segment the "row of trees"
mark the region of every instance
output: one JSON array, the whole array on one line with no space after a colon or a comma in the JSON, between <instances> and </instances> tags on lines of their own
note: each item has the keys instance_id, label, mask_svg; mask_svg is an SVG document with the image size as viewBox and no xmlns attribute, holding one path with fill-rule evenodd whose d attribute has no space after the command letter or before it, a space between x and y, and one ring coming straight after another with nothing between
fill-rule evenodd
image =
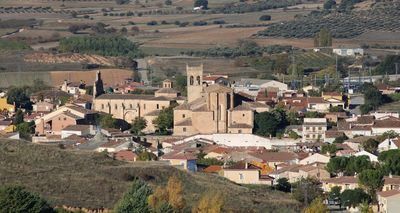
<instances>
[{"instance_id":1,"label":"row of trees","mask_svg":"<svg viewBox=\"0 0 400 213\"><path fill-rule=\"evenodd\" d=\"M117 36L86 36L84 37L73 37L65 38L60 40L59 49L62 52L82 53L87 54L96 54L106 56L127 56L133 58L142 57L143 53L141 52L137 43L131 41L126 38Z\"/></svg>"},{"instance_id":2,"label":"row of trees","mask_svg":"<svg viewBox=\"0 0 400 213\"><path fill-rule=\"evenodd\" d=\"M220 57L233 58L245 56L261 56L264 54L276 54L288 52L293 48L290 46L272 45L263 47L259 46L256 42L248 40L239 40L236 47L215 47L200 51L189 51L184 54L204 57Z\"/></svg>"}]
</instances>

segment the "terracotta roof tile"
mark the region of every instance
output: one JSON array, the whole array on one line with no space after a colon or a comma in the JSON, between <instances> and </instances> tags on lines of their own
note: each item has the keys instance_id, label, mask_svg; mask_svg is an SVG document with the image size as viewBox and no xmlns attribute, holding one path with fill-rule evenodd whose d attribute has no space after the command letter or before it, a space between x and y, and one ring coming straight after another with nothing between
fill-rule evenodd
<instances>
[{"instance_id":1,"label":"terracotta roof tile","mask_svg":"<svg viewBox=\"0 0 400 213\"><path fill-rule=\"evenodd\" d=\"M203 170L203 172L208 173L216 173L222 170L222 166L214 165L210 165L212 166L209 166Z\"/></svg>"}]
</instances>

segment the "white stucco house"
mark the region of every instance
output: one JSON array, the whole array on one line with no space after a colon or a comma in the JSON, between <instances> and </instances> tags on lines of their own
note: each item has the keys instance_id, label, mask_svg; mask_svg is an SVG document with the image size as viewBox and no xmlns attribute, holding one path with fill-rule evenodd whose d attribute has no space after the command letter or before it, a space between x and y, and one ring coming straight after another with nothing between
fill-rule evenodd
<instances>
[{"instance_id":1,"label":"white stucco house","mask_svg":"<svg viewBox=\"0 0 400 213\"><path fill-rule=\"evenodd\" d=\"M327 164L329 162L330 158L331 157L327 156L317 153L315 153L299 161L299 164L304 165L306 165L316 163L320 163Z\"/></svg>"},{"instance_id":2,"label":"white stucco house","mask_svg":"<svg viewBox=\"0 0 400 213\"><path fill-rule=\"evenodd\" d=\"M386 139L379 144L378 147L379 152L395 149L399 149L400 147L400 140L399 138L395 138L391 139L387 138L389 139Z\"/></svg>"},{"instance_id":3,"label":"white stucco house","mask_svg":"<svg viewBox=\"0 0 400 213\"><path fill-rule=\"evenodd\" d=\"M363 150L363 151L358 152L353 155L356 156L364 156L364 155L369 157L370 161L373 162L378 162L378 158L377 156L373 154Z\"/></svg>"}]
</instances>

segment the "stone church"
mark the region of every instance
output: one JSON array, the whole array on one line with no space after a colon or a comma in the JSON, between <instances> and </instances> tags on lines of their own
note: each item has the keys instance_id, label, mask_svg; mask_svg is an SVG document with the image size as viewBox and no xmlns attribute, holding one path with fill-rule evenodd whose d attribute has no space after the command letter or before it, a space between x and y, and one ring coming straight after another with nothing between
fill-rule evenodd
<instances>
[{"instance_id":1,"label":"stone church","mask_svg":"<svg viewBox=\"0 0 400 213\"><path fill-rule=\"evenodd\" d=\"M174 110L174 135L178 135L185 136L197 134L228 133L252 133L254 122L254 110L251 103L242 103L239 99L239 95L235 94L232 88L218 84L209 85L203 84L203 65L198 66L187 66L187 92L188 96L186 102L178 106Z\"/></svg>"},{"instance_id":2,"label":"stone church","mask_svg":"<svg viewBox=\"0 0 400 213\"><path fill-rule=\"evenodd\" d=\"M94 98L92 107L94 110L110 114L115 118L124 120L130 123L137 117L143 117L147 122L147 126L143 132L147 133L151 133L155 131L155 127L152 122L159 114L161 110L169 107L170 105L183 103L185 99L178 94L180 93L173 89L172 81L168 80L169 79L163 81L162 88L156 91L154 95L128 94L104 94L104 90L102 84L101 76L99 74L96 79L96 83L94 85Z\"/></svg>"}]
</instances>

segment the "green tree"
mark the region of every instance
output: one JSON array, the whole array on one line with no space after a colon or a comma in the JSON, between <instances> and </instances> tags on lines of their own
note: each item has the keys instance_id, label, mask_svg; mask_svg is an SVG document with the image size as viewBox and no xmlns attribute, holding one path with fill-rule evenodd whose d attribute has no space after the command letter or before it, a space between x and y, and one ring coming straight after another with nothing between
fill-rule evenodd
<instances>
[{"instance_id":1,"label":"green tree","mask_svg":"<svg viewBox=\"0 0 400 213\"><path fill-rule=\"evenodd\" d=\"M142 130L146 128L147 126L147 121L142 117L136 117L132 123L131 128L131 132L138 136L142 134Z\"/></svg>"},{"instance_id":2,"label":"green tree","mask_svg":"<svg viewBox=\"0 0 400 213\"><path fill-rule=\"evenodd\" d=\"M271 20L271 16L269 15L264 15L260 16L259 20L262 21L270 21Z\"/></svg>"},{"instance_id":3,"label":"green tree","mask_svg":"<svg viewBox=\"0 0 400 213\"><path fill-rule=\"evenodd\" d=\"M361 185L365 188L367 189L368 193L373 199L374 200L376 200L376 192L381 189L384 183L383 176L383 172L378 169L366 169L368 170L361 171L358 176L358 180L360 184Z\"/></svg>"},{"instance_id":4,"label":"green tree","mask_svg":"<svg viewBox=\"0 0 400 213\"><path fill-rule=\"evenodd\" d=\"M364 155L360 156L353 156L349 157L348 165L347 165L345 173L347 174L345 175L355 175L357 172L357 174L365 170L373 168L373 166L368 156Z\"/></svg>"},{"instance_id":5,"label":"green tree","mask_svg":"<svg viewBox=\"0 0 400 213\"><path fill-rule=\"evenodd\" d=\"M322 145L321 149L321 153L323 154L327 154L334 155L338 150L337 146L334 144L326 144Z\"/></svg>"},{"instance_id":6,"label":"green tree","mask_svg":"<svg viewBox=\"0 0 400 213\"><path fill-rule=\"evenodd\" d=\"M369 195L368 194L364 192L364 190L360 188L357 188L353 190L349 189L347 189L343 191L340 197L342 204L347 207L356 207L365 201L370 201L371 199Z\"/></svg>"},{"instance_id":7,"label":"green tree","mask_svg":"<svg viewBox=\"0 0 400 213\"><path fill-rule=\"evenodd\" d=\"M155 125L156 129L156 131L158 134L165 135L169 133L169 128L170 130L173 126L173 110L174 106L171 106L162 110L161 110L157 118L153 120L153 124Z\"/></svg>"},{"instance_id":8,"label":"green tree","mask_svg":"<svg viewBox=\"0 0 400 213\"><path fill-rule=\"evenodd\" d=\"M54 211L47 202L43 199L37 195L25 190L22 186L2 186L0 189L0 212L30 213L50 213Z\"/></svg>"},{"instance_id":9,"label":"green tree","mask_svg":"<svg viewBox=\"0 0 400 213\"><path fill-rule=\"evenodd\" d=\"M286 119L290 125L300 125L301 123L301 121L299 117L300 117L298 113L297 112L289 111L290 112L286 113Z\"/></svg>"},{"instance_id":10,"label":"green tree","mask_svg":"<svg viewBox=\"0 0 400 213\"><path fill-rule=\"evenodd\" d=\"M372 207L370 207L368 202L367 201L363 201L360 205L359 208L360 212L363 213L374 213Z\"/></svg>"},{"instance_id":11,"label":"green tree","mask_svg":"<svg viewBox=\"0 0 400 213\"><path fill-rule=\"evenodd\" d=\"M275 187L277 190L285 192L290 192L291 190L291 184L289 183L287 178L279 178L277 181L277 185Z\"/></svg>"},{"instance_id":12,"label":"green tree","mask_svg":"<svg viewBox=\"0 0 400 213\"><path fill-rule=\"evenodd\" d=\"M335 186L333 187L332 187L328 195L328 198L331 200L335 200L335 201L340 199L341 191L341 187L339 186Z\"/></svg>"},{"instance_id":13,"label":"green tree","mask_svg":"<svg viewBox=\"0 0 400 213\"><path fill-rule=\"evenodd\" d=\"M34 121L30 121L32 122L24 122L17 125L16 124L16 129L19 133L21 138L29 140L31 136L31 134L33 134L35 130L35 125Z\"/></svg>"},{"instance_id":14,"label":"green tree","mask_svg":"<svg viewBox=\"0 0 400 213\"><path fill-rule=\"evenodd\" d=\"M14 122L12 122L16 125L20 124L24 122L24 112L20 109L18 109L14 117Z\"/></svg>"},{"instance_id":15,"label":"green tree","mask_svg":"<svg viewBox=\"0 0 400 213\"><path fill-rule=\"evenodd\" d=\"M372 153L376 153L377 149L378 149L379 141L378 141L374 139L371 138L366 141L362 142L362 144L361 144L363 149L368 152Z\"/></svg>"},{"instance_id":16,"label":"green tree","mask_svg":"<svg viewBox=\"0 0 400 213\"><path fill-rule=\"evenodd\" d=\"M28 91L28 88L20 87L10 87L7 93L7 103L11 104L15 104L16 107L19 108L31 109L31 104Z\"/></svg>"},{"instance_id":17,"label":"green tree","mask_svg":"<svg viewBox=\"0 0 400 213\"><path fill-rule=\"evenodd\" d=\"M396 149L392 149L394 150L390 150L382 152L380 154L378 157L379 162L383 165L382 170L383 171L384 171L386 175L391 174L396 175L400 175L400 150Z\"/></svg>"},{"instance_id":18,"label":"green tree","mask_svg":"<svg viewBox=\"0 0 400 213\"><path fill-rule=\"evenodd\" d=\"M332 142L335 144L340 144L344 142L344 141L348 139L349 138L345 135L337 137L336 137L334 141Z\"/></svg>"},{"instance_id":19,"label":"green tree","mask_svg":"<svg viewBox=\"0 0 400 213\"><path fill-rule=\"evenodd\" d=\"M326 28L322 28L318 33L317 32L314 38L314 46L317 47L328 47L332 46L332 36L330 31Z\"/></svg>"},{"instance_id":20,"label":"green tree","mask_svg":"<svg viewBox=\"0 0 400 213\"><path fill-rule=\"evenodd\" d=\"M304 211L304 213L328 213L329 211L327 207L323 202L323 199L321 197L317 197L319 198L314 199L309 206L308 205Z\"/></svg>"},{"instance_id":21,"label":"green tree","mask_svg":"<svg viewBox=\"0 0 400 213\"><path fill-rule=\"evenodd\" d=\"M203 9L208 9L208 0L195 0L194 3L194 7L201 7L202 5Z\"/></svg>"},{"instance_id":22,"label":"green tree","mask_svg":"<svg viewBox=\"0 0 400 213\"><path fill-rule=\"evenodd\" d=\"M336 5L336 1L334 0L326 0L324 3L323 7L325 10L329 10L334 8Z\"/></svg>"},{"instance_id":23,"label":"green tree","mask_svg":"<svg viewBox=\"0 0 400 213\"><path fill-rule=\"evenodd\" d=\"M275 136L278 129L279 121L271 112L263 112L255 115L255 120L254 118L255 124L255 134L265 136L270 136L268 135Z\"/></svg>"},{"instance_id":24,"label":"green tree","mask_svg":"<svg viewBox=\"0 0 400 213\"><path fill-rule=\"evenodd\" d=\"M365 104L366 105L375 110L381 105L385 102L385 99L381 92L372 84L370 83L364 83L363 87L362 85L362 90L364 94Z\"/></svg>"},{"instance_id":25,"label":"green tree","mask_svg":"<svg viewBox=\"0 0 400 213\"><path fill-rule=\"evenodd\" d=\"M332 174L336 175L342 172L345 172L349 161L350 160L346 157L334 157L332 158L331 158L326 166L327 171Z\"/></svg>"},{"instance_id":26,"label":"green tree","mask_svg":"<svg viewBox=\"0 0 400 213\"><path fill-rule=\"evenodd\" d=\"M124 194L122 198L117 204L115 207L115 212L118 213L149 213L151 212L149 208L148 201L148 197L151 195L152 191L150 187L147 183L139 179L134 179L132 185L128 191Z\"/></svg>"},{"instance_id":27,"label":"green tree","mask_svg":"<svg viewBox=\"0 0 400 213\"><path fill-rule=\"evenodd\" d=\"M103 114L99 116L98 120L98 124L103 128L117 128L117 120L114 118L113 118L111 114Z\"/></svg>"}]
</instances>

